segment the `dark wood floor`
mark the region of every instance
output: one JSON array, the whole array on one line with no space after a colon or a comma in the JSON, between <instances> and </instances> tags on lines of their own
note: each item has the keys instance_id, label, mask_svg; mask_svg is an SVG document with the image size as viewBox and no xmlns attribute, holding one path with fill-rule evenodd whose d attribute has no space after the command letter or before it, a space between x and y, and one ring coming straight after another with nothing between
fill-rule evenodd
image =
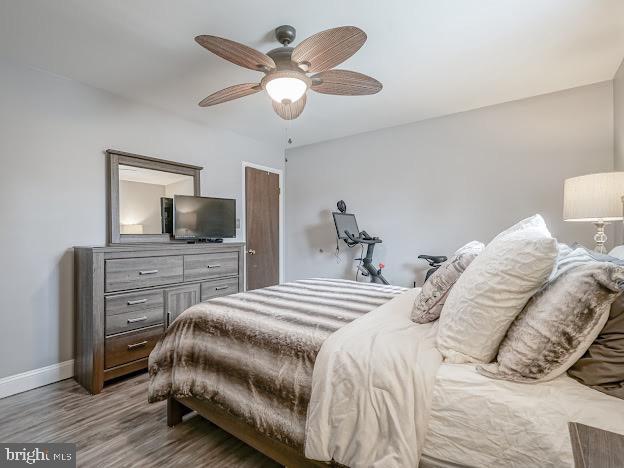
<instances>
[{"instance_id":1,"label":"dark wood floor","mask_svg":"<svg viewBox=\"0 0 624 468\"><path fill-rule=\"evenodd\" d=\"M167 428L165 403L147 404L147 375L144 373L107 386L101 394L93 396L89 394L73 380L67 380L6 398L0 400L0 442L68 442L77 444L77 466L156 467L184 466L189 467L279 467L276 463L198 416L193 416L174 428Z\"/></svg>"}]
</instances>

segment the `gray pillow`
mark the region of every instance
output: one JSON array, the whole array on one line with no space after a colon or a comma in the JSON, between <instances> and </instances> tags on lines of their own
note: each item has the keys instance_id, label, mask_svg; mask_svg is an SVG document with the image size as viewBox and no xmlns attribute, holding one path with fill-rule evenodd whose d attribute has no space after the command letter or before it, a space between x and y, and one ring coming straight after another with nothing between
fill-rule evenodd
<instances>
[{"instance_id":1,"label":"gray pillow","mask_svg":"<svg viewBox=\"0 0 624 468\"><path fill-rule=\"evenodd\" d=\"M602 392L624 400L624 294L620 294L613 303L610 310L608 321L601 331L598 337L583 356L568 370L568 374L581 383Z\"/></svg>"},{"instance_id":2,"label":"gray pillow","mask_svg":"<svg viewBox=\"0 0 624 468\"><path fill-rule=\"evenodd\" d=\"M412 321L419 323L428 323L437 320L439 317L449 292L455 283L471 262L482 252L485 247L483 243L476 241L472 241L462 247L454 253L452 257L442 264L430 277L423 286L421 292L417 297L414 304L411 316Z\"/></svg>"},{"instance_id":3,"label":"gray pillow","mask_svg":"<svg viewBox=\"0 0 624 468\"><path fill-rule=\"evenodd\" d=\"M540 291L532 297L510 328L498 351L497 361L491 364L478 366L476 371L488 377L519 382L536 382L550 380L566 372L585 352L596 338L607 321L611 304L620 292L620 286L624 280L624 268L610 262L581 263L562 271Z\"/></svg>"}]
</instances>

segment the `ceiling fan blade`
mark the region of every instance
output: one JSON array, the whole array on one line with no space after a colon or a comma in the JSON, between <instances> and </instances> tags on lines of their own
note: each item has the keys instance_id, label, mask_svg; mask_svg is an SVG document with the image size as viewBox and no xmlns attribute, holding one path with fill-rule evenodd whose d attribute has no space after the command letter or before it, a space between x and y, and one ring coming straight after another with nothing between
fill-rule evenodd
<instances>
[{"instance_id":1,"label":"ceiling fan blade","mask_svg":"<svg viewBox=\"0 0 624 468\"><path fill-rule=\"evenodd\" d=\"M272 101L274 111L284 120L291 120L295 119L303 112L306 102L306 95L304 94L301 98L293 103L285 104Z\"/></svg>"},{"instance_id":2,"label":"ceiling fan blade","mask_svg":"<svg viewBox=\"0 0 624 468\"><path fill-rule=\"evenodd\" d=\"M204 107L212 106L218 104L240 98L252 94L256 93L262 90L261 86L256 83L246 83L232 86L221 90L214 93L202 100L199 104L199 106Z\"/></svg>"},{"instance_id":3,"label":"ceiling fan blade","mask_svg":"<svg viewBox=\"0 0 624 468\"><path fill-rule=\"evenodd\" d=\"M335 95L349 95L353 96L374 94L378 92L382 89L382 84L376 79L360 73L347 70L331 70L319 73L311 77L312 81L311 89L319 93Z\"/></svg>"},{"instance_id":4,"label":"ceiling fan blade","mask_svg":"<svg viewBox=\"0 0 624 468\"><path fill-rule=\"evenodd\" d=\"M344 26L323 31L312 36L306 39L295 48L292 54L292 60L301 64L309 64L307 71L313 73L328 70L340 64L350 57L361 48L367 38L366 34L359 28L352 26Z\"/></svg>"},{"instance_id":5,"label":"ceiling fan blade","mask_svg":"<svg viewBox=\"0 0 624 468\"><path fill-rule=\"evenodd\" d=\"M210 35L200 35L195 38L196 42L211 52L230 62L249 69L259 71L265 71L276 67L275 62L267 55L254 49L234 41Z\"/></svg>"}]
</instances>

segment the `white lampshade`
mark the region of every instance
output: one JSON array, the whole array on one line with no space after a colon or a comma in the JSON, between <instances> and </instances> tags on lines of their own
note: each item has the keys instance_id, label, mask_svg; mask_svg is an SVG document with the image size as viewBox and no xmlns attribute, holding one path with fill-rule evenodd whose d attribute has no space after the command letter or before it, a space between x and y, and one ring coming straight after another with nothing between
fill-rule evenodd
<instances>
[{"instance_id":1,"label":"white lampshade","mask_svg":"<svg viewBox=\"0 0 624 468\"><path fill-rule=\"evenodd\" d=\"M609 172L592 174L566 179L564 185L564 203L563 216L565 221L586 221L591 222L623 220L623 210L622 197L624 193L624 172Z\"/></svg>"}]
</instances>

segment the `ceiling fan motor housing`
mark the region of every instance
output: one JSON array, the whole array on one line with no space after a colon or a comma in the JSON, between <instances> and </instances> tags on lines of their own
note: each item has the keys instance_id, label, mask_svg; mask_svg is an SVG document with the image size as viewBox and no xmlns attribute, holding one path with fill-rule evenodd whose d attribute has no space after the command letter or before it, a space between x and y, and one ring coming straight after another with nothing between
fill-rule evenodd
<instances>
[{"instance_id":1,"label":"ceiling fan motor housing","mask_svg":"<svg viewBox=\"0 0 624 468\"><path fill-rule=\"evenodd\" d=\"M268 56L273 59L276 65L276 69L281 70L285 70L301 71L300 65L292 60L293 47L279 47L267 52Z\"/></svg>"}]
</instances>

